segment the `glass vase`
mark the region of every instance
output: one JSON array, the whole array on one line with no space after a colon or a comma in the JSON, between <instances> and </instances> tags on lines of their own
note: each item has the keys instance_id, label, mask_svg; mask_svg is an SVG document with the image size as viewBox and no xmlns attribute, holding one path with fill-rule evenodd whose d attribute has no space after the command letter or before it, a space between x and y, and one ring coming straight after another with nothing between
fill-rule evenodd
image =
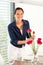
<instances>
[{"instance_id":1,"label":"glass vase","mask_svg":"<svg viewBox=\"0 0 43 65\"><path fill-rule=\"evenodd\" d=\"M37 53L38 52L34 53L34 56L32 61L32 65L38 65L38 58Z\"/></svg>"}]
</instances>

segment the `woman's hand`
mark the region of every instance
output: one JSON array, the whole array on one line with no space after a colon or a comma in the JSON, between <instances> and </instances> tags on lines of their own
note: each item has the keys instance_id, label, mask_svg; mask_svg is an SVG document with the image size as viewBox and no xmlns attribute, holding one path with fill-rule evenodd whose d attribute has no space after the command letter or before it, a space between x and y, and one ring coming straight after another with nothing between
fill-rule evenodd
<instances>
[{"instance_id":1,"label":"woman's hand","mask_svg":"<svg viewBox=\"0 0 43 65\"><path fill-rule=\"evenodd\" d=\"M30 40L34 41L35 37L35 35L33 35L29 38L26 39L28 40L20 40L16 43L20 45L22 44L25 44L26 43Z\"/></svg>"},{"instance_id":2,"label":"woman's hand","mask_svg":"<svg viewBox=\"0 0 43 65\"><path fill-rule=\"evenodd\" d=\"M27 40L25 40L25 44L26 43L31 40L33 41L32 36L31 38L27 38Z\"/></svg>"},{"instance_id":3,"label":"woman's hand","mask_svg":"<svg viewBox=\"0 0 43 65\"><path fill-rule=\"evenodd\" d=\"M34 34L31 38L34 40L35 39L35 35Z\"/></svg>"},{"instance_id":4,"label":"woman's hand","mask_svg":"<svg viewBox=\"0 0 43 65\"><path fill-rule=\"evenodd\" d=\"M28 37L26 41L25 39L25 43L26 43L31 40L34 41L35 37L35 35L32 35L29 39Z\"/></svg>"},{"instance_id":5,"label":"woman's hand","mask_svg":"<svg viewBox=\"0 0 43 65\"><path fill-rule=\"evenodd\" d=\"M16 43L20 45L22 44L25 44L26 40L20 40Z\"/></svg>"}]
</instances>

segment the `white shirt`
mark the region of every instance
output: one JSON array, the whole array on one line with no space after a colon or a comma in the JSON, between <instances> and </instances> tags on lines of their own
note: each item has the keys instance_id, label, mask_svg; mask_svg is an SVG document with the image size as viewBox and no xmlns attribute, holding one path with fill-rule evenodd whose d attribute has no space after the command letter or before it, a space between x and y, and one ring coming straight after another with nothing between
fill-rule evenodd
<instances>
[{"instance_id":1,"label":"white shirt","mask_svg":"<svg viewBox=\"0 0 43 65\"><path fill-rule=\"evenodd\" d=\"M21 34L23 34L23 32L24 31L20 30Z\"/></svg>"}]
</instances>

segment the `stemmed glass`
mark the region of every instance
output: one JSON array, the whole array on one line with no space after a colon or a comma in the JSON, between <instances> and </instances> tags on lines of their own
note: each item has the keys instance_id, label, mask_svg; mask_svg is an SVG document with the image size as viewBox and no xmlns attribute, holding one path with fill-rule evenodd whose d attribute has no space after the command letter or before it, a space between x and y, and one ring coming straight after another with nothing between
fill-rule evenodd
<instances>
[{"instance_id":1,"label":"stemmed glass","mask_svg":"<svg viewBox=\"0 0 43 65\"><path fill-rule=\"evenodd\" d=\"M34 63L34 65L37 65L38 63L38 59L37 54L38 50L36 50L34 42L32 45L32 49L34 54L34 59L33 57L32 63Z\"/></svg>"}]
</instances>

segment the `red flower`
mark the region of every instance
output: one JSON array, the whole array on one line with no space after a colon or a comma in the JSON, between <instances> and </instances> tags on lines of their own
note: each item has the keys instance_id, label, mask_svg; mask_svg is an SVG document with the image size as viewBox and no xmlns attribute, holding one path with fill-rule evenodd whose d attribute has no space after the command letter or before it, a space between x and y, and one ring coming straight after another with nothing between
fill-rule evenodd
<instances>
[{"instance_id":1,"label":"red flower","mask_svg":"<svg viewBox=\"0 0 43 65\"><path fill-rule=\"evenodd\" d=\"M27 33L33 31L31 29L27 29L26 31Z\"/></svg>"},{"instance_id":2,"label":"red flower","mask_svg":"<svg viewBox=\"0 0 43 65\"><path fill-rule=\"evenodd\" d=\"M38 38L38 40L41 40L41 38Z\"/></svg>"},{"instance_id":3,"label":"red flower","mask_svg":"<svg viewBox=\"0 0 43 65\"><path fill-rule=\"evenodd\" d=\"M38 37L37 44L40 44L41 46L42 42L41 40L43 39L39 38Z\"/></svg>"},{"instance_id":4,"label":"red flower","mask_svg":"<svg viewBox=\"0 0 43 65\"><path fill-rule=\"evenodd\" d=\"M32 44L32 40L28 40L30 41L27 41L27 44Z\"/></svg>"}]
</instances>

